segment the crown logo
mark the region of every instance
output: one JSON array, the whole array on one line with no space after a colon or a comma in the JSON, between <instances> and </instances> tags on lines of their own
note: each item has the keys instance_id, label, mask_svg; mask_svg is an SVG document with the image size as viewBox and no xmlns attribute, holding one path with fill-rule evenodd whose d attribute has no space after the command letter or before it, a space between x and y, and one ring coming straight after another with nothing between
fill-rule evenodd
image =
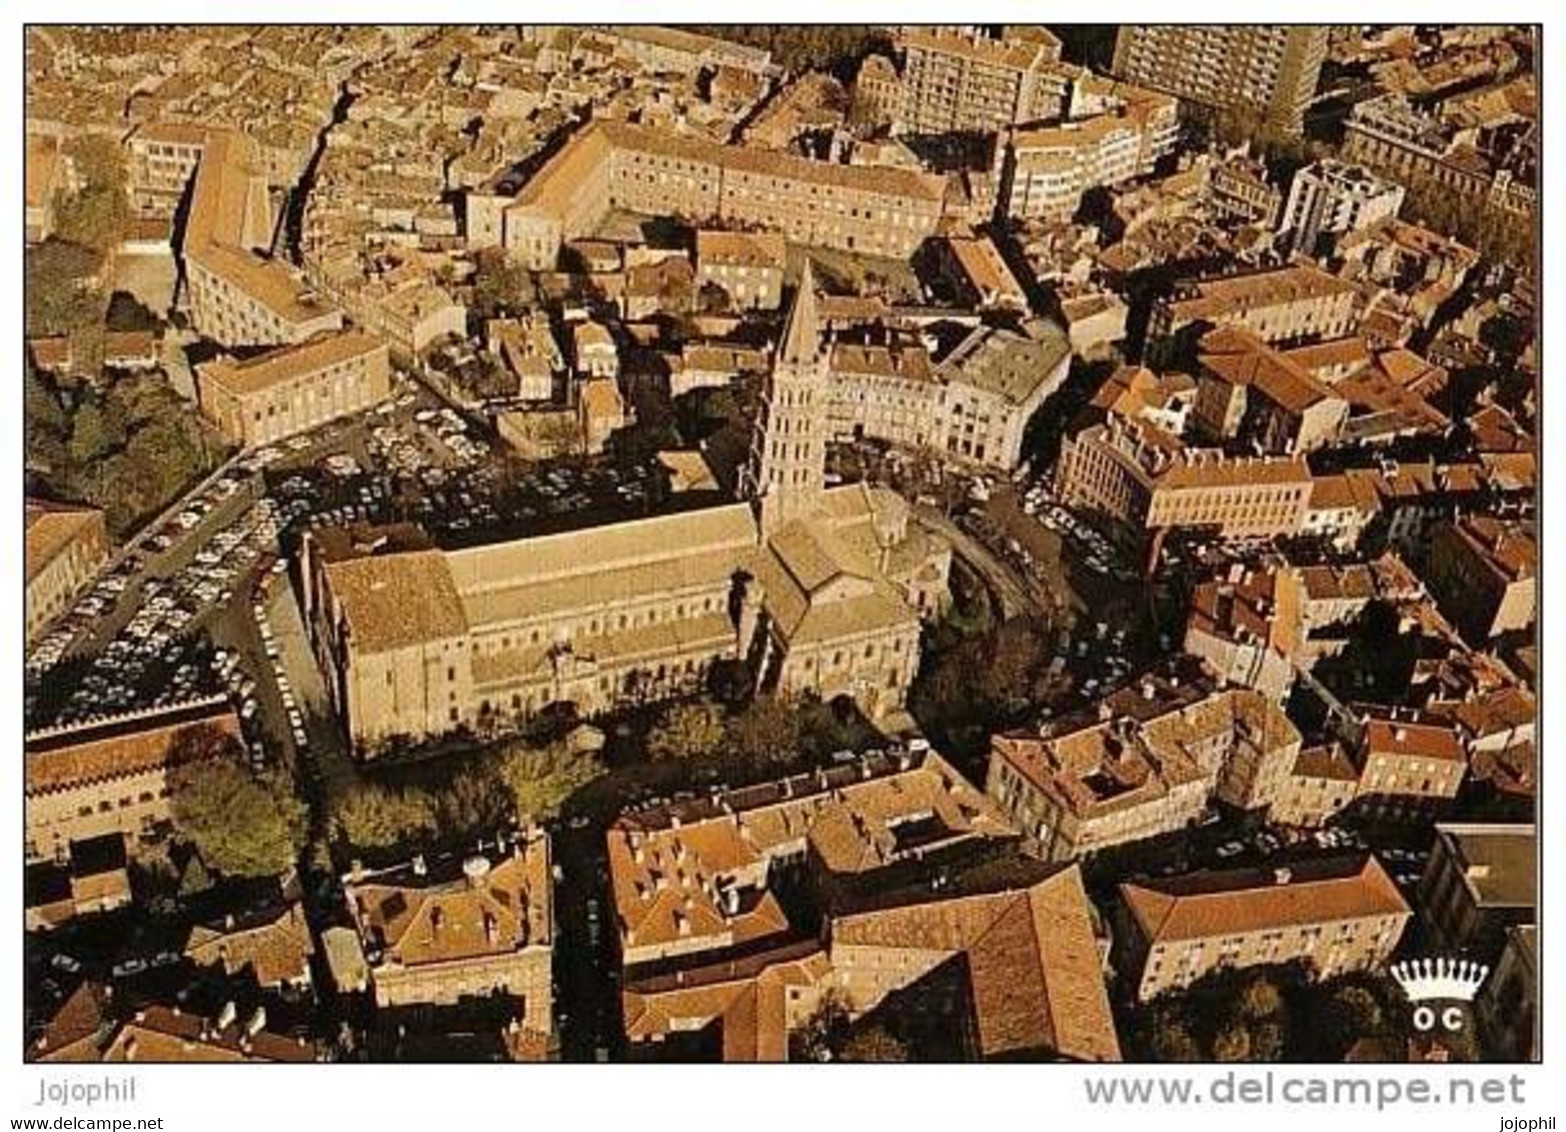
<instances>
[{"instance_id":1,"label":"crown logo","mask_svg":"<svg viewBox=\"0 0 1566 1132\"><path fill-rule=\"evenodd\" d=\"M1432 1000L1449 1000L1472 1002L1489 973L1489 967L1475 962L1442 957L1434 959L1427 958L1406 961L1393 965L1389 973L1402 989L1410 1002L1420 1002Z\"/></svg>"}]
</instances>

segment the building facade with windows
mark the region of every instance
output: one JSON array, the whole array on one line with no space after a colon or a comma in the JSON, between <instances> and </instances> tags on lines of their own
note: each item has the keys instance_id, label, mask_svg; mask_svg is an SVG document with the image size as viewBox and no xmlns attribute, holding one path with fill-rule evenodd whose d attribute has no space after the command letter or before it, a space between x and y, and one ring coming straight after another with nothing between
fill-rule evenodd
<instances>
[{"instance_id":1,"label":"building facade with windows","mask_svg":"<svg viewBox=\"0 0 1566 1132\"><path fill-rule=\"evenodd\" d=\"M230 440L246 448L270 444L318 426L330 420L369 408L385 400L391 393L389 354L386 341L361 331L351 330L327 335L241 361L220 359L197 366L197 387L202 410Z\"/></svg>"},{"instance_id":2,"label":"building facade with windows","mask_svg":"<svg viewBox=\"0 0 1566 1132\"><path fill-rule=\"evenodd\" d=\"M1117 936L1116 963L1143 1003L1184 988L1210 972L1222 969L1304 961L1316 979L1380 968L1393 953L1412 914L1397 887L1373 855L1300 861L1286 867L1214 871L1120 885L1121 931Z\"/></svg>"}]
</instances>

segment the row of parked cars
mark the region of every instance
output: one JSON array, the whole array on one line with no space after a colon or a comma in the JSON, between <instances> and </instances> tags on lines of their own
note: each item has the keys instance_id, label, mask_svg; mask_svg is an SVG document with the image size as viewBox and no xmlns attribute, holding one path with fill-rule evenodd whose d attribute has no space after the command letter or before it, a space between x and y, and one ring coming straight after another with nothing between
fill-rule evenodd
<instances>
[{"instance_id":1,"label":"row of parked cars","mask_svg":"<svg viewBox=\"0 0 1566 1132\"><path fill-rule=\"evenodd\" d=\"M1047 528L1076 545L1080 551L1082 564L1093 573L1101 577L1113 574L1123 580L1128 580L1135 575L1126 568L1116 564L1116 551L1107 538L1089 524L1072 514L1069 509L1051 499L1048 481L1040 480L1027 490L1023 498L1022 509Z\"/></svg>"},{"instance_id":2,"label":"row of parked cars","mask_svg":"<svg viewBox=\"0 0 1566 1132\"><path fill-rule=\"evenodd\" d=\"M73 723L140 707L157 707L223 688L223 678L213 668L206 640L195 632L208 614L228 602L265 555L275 552L280 531L290 520L290 509L270 498L262 498L241 513L233 523L215 532L187 563L166 577L151 573L137 586L122 586L119 601L136 602L135 612L93 660L50 723Z\"/></svg>"}]
</instances>

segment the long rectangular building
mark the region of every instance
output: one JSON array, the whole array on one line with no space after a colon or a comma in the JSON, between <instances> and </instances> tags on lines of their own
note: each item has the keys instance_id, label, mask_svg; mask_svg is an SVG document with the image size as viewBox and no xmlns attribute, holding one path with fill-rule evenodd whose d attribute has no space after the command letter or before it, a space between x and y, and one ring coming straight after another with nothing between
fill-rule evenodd
<instances>
[{"instance_id":1,"label":"long rectangular building","mask_svg":"<svg viewBox=\"0 0 1566 1132\"><path fill-rule=\"evenodd\" d=\"M1111 83L1085 73L1074 81L1067 119L1056 123L1018 129L1009 134L997 157L1001 160L1001 205L1012 219L1033 218L1055 221L1068 220L1076 211L1086 190L1114 185L1152 173L1158 158L1172 151L1178 139L1178 108L1174 98L1130 85Z\"/></svg>"},{"instance_id":2,"label":"long rectangular building","mask_svg":"<svg viewBox=\"0 0 1566 1132\"><path fill-rule=\"evenodd\" d=\"M283 263L256 253L271 247L274 224L266 176L259 168L253 141L241 133L209 128L204 134L189 201L182 248L185 289L193 326L199 333L228 347L293 344L342 325L342 311L315 298ZM173 176L188 162L188 154L172 158L166 175Z\"/></svg>"},{"instance_id":3,"label":"long rectangular building","mask_svg":"<svg viewBox=\"0 0 1566 1132\"><path fill-rule=\"evenodd\" d=\"M117 833L133 840L170 817L169 772L180 766L221 756L227 745L239 741L239 720L225 699L217 698L75 726L36 732L26 737L24 756L26 851L28 860L64 856L71 842Z\"/></svg>"},{"instance_id":4,"label":"long rectangular building","mask_svg":"<svg viewBox=\"0 0 1566 1132\"><path fill-rule=\"evenodd\" d=\"M468 196L466 237L471 248L499 247L510 251L531 270L552 270L562 243L589 235L612 209L775 230L794 242L901 258L910 256L942 219L946 185L943 178L905 169L840 165L768 151L730 146L622 122L592 122L571 138L514 197L490 189Z\"/></svg>"},{"instance_id":5,"label":"long rectangular building","mask_svg":"<svg viewBox=\"0 0 1566 1132\"><path fill-rule=\"evenodd\" d=\"M322 336L242 361L224 358L197 366L197 385L201 407L228 438L245 447L266 445L309 429L337 417L364 410L388 398L391 390L388 346L384 340L356 329Z\"/></svg>"},{"instance_id":6,"label":"long rectangular building","mask_svg":"<svg viewBox=\"0 0 1566 1132\"><path fill-rule=\"evenodd\" d=\"M1117 936L1117 963L1143 1001L1184 988L1211 971L1223 968L1304 961L1318 978L1377 968L1393 953L1412 914L1399 890L1373 855L1298 862L1278 869L1236 869L1121 885L1123 931Z\"/></svg>"}]
</instances>

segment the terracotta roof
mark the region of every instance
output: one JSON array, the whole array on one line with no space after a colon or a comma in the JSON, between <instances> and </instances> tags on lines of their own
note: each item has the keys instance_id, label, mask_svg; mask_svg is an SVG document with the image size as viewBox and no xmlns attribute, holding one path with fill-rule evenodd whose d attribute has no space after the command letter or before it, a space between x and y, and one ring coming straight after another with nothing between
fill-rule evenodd
<instances>
[{"instance_id":1,"label":"terracotta roof","mask_svg":"<svg viewBox=\"0 0 1566 1132\"><path fill-rule=\"evenodd\" d=\"M112 1024L108 1014L109 990L102 984L84 981L65 999L45 1025L41 1033L28 1045L27 1054L28 1060L73 1062L96 1060L99 1044L107 1034Z\"/></svg>"},{"instance_id":2,"label":"terracotta roof","mask_svg":"<svg viewBox=\"0 0 1566 1132\"><path fill-rule=\"evenodd\" d=\"M1425 723L1383 718L1372 718L1366 721L1363 745L1368 756L1387 755L1402 757L1428 758L1461 763L1467 760L1456 732L1446 724Z\"/></svg>"},{"instance_id":3,"label":"terracotta roof","mask_svg":"<svg viewBox=\"0 0 1566 1132\"><path fill-rule=\"evenodd\" d=\"M384 555L373 555L331 562L325 567L329 587L348 623L355 649L370 654L463 636L469 626L445 556L440 551L426 550Z\"/></svg>"},{"instance_id":4,"label":"terracotta roof","mask_svg":"<svg viewBox=\"0 0 1566 1132\"><path fill-rule=\"evenodd\" d=\"M527 947L549 947L552 943L552 884L547 836L539 832L494 862L484 856L413 864L344 880L345 896L372 966L392 965L405 969L509 954Z\"/></svg>"},{"instance_id":5,"label":"terracotta roof","mask_svg":"<svg viewBox=\"0 0 1566 1132\"><path fill-rule=\"evenodd\" d=\"M95 530L100 539L104 539L103 530L104 512L96 508L58 503L27 497L24 508L24 552L26 580L30 583L57 557L79 539L91 537Z\"/></svg>"},{"instance_id":6,"label":"terracotta roof","mask_svg":"<svg viewBox=\"0 0 1566 1132\"><path fill-rule=\"evenodd\" d=\"M1237 327L1221 326L1206 333L1199 342L1200 363L1209 374L1233 385L1254 387L1285 410L1299 413L1334 396L1333 392L1300 364L1272 348L1251 332Z\"/></svg>"},{"instance_id":7,"label":"terracotta roof","mask_svg":"<svg viewBox=\"0 0 1566 1132\"><path fill-rule=\"evenodd\" d=\"M111 781L157 769L168 769L195 760L220 757L225 752L226 742L213 740L237 740L240 734L238 718L225 698L208 702L182 705L68 729L32 734L26 741L24 766L27 795L36 795Z\"/></svg>"},{"instance_id":8,"label":"terracotta roof","mask_svg":"<svg viewBox=\"0 0 1566 1132\"><path fill-rule=\"evenodd\" d=\"M771 856L810 846L827 871L848 876L903 860L912 850L895 833L898 823L916 815L932 822L918 849L978 838L1013 836L993 804L936 755L930 754L902 766L891 759L788 779L785 785L730 792L714 801L625 816L608 833L608 853L612 886L625 948L640 948L690 939L708 939L708 947L723 947L784 932L790 925L769 888L759 886Z\"/></svg>"},{"instance_id":9,"label":"terracotta roof","mask_svg":"<svg viewBox=\"0 0 1566 1132\"><path fill-rule=\"evenodd\" d=\"M1506 522L1485 515L1471 515L1463 518L1454 525L1457 532L1496 573L1511 581L1527 579L1535 576L1537 561L1537 546L1534 536L1520 524Z\"/></svg>"},{"instance_id":10,"label":"terracotta roof","mask_svg":"<svg viewBox=\"0 0 1566 1132\"><path fill-rule=\"evenodd\" d=\"M698 262L703 265L718 264L782 269L787 245L781 235L766 233L732 232L707 229L702 229L696 233L696 249Z\"/></svg>"},{"instance_id":11,"label":"terracotta roof","mask_svg":"<svg viewBox=\"0 0 1566 1132\"><path fill-rule=\"evenodd\" d=\"M1167 302L1176 325L1202 319L1216 322L1251 309L1355 292L1355 285L1311 265L1297 264L1288 266L1197 280L1179 286L1176 297Z\"/></svg>"},{"instance_id":12,"label":"terracotta roof","mask_svg":"<svg viewBox=\"0 0 1566 1132\"><path fill-rule=\"evenodd\" d=\"M982 1057L1045 1053L1083 1061L1116 1061L1120 1054L1091 913L1077 866L1068 866L1027 888L946 898L932 897L928 902L838 916L830 924L831 947L877 948L909 955L964 957Z\"/></svg>"},{"instance_id":13,"label":"terracotta roof","mask_svg":"<svg viewBox=\"0 0 1566 1132\"><path fill-rule=\"evenodd\" d=\"M635 1042L717 1024L721 1029L722 1057L725 1062L778 1062L788 1060L787 990L818 987L830 978L830 962L818 943L812 940L776 948L747 959L683 970L677 975L627 984L621 996L626 1035Z\"/></svg>"},{"instance_id":14,"label":"terracotta roof","mask_svg":"<svg viewBox=\"0 0 1566 1132\"><path fill-rule=\"evenodd\" d=\"M1352 783L1359 781L1360 773L1339 743L1328 743L1302 748L1290 771L1294 778L1326 779Z\"/></svg>"},{"instance_id":15,"label":"terracotta roof","mask_svg":"<svg viewBox=\"0 0 1566 1132\"><path fill-rule=\"evenodd\" d=\"M198 367L200 381L214 383L238 398L333 367L387 351L384 340L359 330L346 330L340 332L318 335L306 342L269 351L244 361L217 360Z\"/></svg>"},{"instance_id":16,"label":"terracotta roof","mask_svg":"<svg viewBox=\"0 0 1566 1132\"><path fill-rule=\"evenodd\" d=\"M146 1007L121 1023L99 1057L86 1059L109 1062L280 1062L301 1063L315 1061L314 1052L303 1039L293 1039L262 1028L249 1032L245 1021L238 1019L221 1028L204 1018L162 1005ZM264 1014L258 1020L264 1028Z\"/></svg>"},{"instance_id":17,"label":"terracotta roof","mask_svg":"<svg viewBox=\"0 0 1566 1132\"><path fill-rule=\"evenodd\" d=\"M1369 855L1301 861L1281 870L1247 869L1201 872L1182 877L1120 885L1120 895L1142 934L1151 944L1204 939L1388 915L1409 916L1410 908L1375 857Z\"/></svg>"},{"instance_id":18,"label":"terracotta roof","mask_svg":"<svg viewBox=\"0 0 1566 1132\"><path fill-rule=\"evenodd\" d=\"M226 974L232 976L251 971L257 983L264 988L307 981L310 975L309 960L314 950L312 938L301 903L296 901L279 909L192 927L183 948L185 956L199 966L221 966Z\"/></svg>"}]
</instances>

